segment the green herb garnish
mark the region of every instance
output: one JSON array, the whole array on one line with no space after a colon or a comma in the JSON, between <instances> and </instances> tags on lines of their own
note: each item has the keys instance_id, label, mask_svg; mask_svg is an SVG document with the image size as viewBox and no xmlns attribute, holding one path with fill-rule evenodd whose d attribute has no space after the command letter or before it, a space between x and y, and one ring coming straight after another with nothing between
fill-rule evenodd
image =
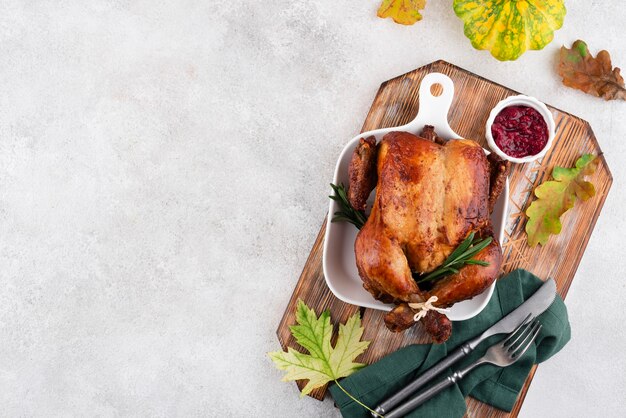
<instances>
[{"instance_id":1,"label":"green herb garnish","mask_svg":"<svg viewBox=\"0 0 626 418\"><path fill-rule=\"evenodd\" d=\"M335 212L331 222L335 222L344 221L349 222L356 226L360 230L365 223L367 219L364 212L356 209L351 205L347 197L347 192L342 182L339 186L331 183L331 186L334 192L334 195L328 197L330 198L338 203L340 210Z\"/></svg>"},{"instance_id":2,"label":"green herb garnish","mask_svg":"<svg viewBox=\"0 0 626 418\"><path fill-rule=\"evenodd\" d=\"M473 257L489 245L494 240L490 237L483 239L475 238L475 233L471 232L468 236L448 257L441 266L429 273L424 275L420 275L415 278L417 283L421 283L435 280L451 274L457 274L464 265L476 265L487 266L490 264L486 261L473 259Z\"/></svg>"}]
</instances>

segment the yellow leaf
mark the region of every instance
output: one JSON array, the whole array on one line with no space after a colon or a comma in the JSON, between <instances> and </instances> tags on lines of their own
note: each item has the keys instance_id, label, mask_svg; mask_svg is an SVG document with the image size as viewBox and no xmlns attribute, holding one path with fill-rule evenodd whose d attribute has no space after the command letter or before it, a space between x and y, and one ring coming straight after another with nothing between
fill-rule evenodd
<instances>
[{"instance_id":1,"label":"yellow leaf","mask_svg":"<svg viewBox=\"0 0 626 418\"><path fill-rule=\"evenodd\" d=\"M577 197L584 202L595 195L595 189L592 183L585 181L585 177L594 173L599 161L595 155L585 154L577 160L574 168L554 167L552 174L554 180L545 182L536 188L534 193L538 199L532 202L526 211L528 218L525 229L528 236L528 242L531 247L538 244L545 245L550 235L560 233L562 226L560 218L563 214L574 206Z\"/></svg>"},{"instance_id":2,"label":"yellow leaf","mask_svg":"<svg viewBox=\"0 0 626 418\"><path fill-rule=\"evenodd\" d=\"M427 0L383 0L383 1L377 12L377 16L381 18L386 18L390 17L397 23L405 25L411 25L423 18L418 11L424 9Z\"/></svg>"}]
</instances>

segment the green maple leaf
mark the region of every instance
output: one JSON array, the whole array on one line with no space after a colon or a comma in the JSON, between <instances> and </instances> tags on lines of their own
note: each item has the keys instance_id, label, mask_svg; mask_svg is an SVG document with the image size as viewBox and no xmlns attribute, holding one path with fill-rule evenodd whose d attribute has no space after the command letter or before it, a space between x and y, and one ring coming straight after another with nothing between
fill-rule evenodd
<instances>
[{"instance_id":1,"label":"green maple leaf","mask_svg":"<svg viewBox=\"0 0 626 418\"><path fill-rule=\"evenodd\" d=\"M595 155L585 154L577 160L574 168L554 167L552 174L554 180L545 182L536 188L534 193L538 199L532 202L526 211L528 218L525 229L528 236L528 242L531 247L539 243L543 245L547 242L550 234L559 234L562 227L560 218L565 212L573 207L577 198L584 202L595 195L595 189L592 183L585 181L585 177L594 173L599 161Z\"/></svg>"},{"instance_id":2,"label":"green maple leaf","mask_svg":"<svg viewBox=\"0 0 626 418\"><path fill-rule=\"evenodd\" d=\"M333 327L330 321L330 313L327 309L318 318L313 310L308 307L303 301L299 299L296 310L296 318L297 324L290 327L292 335L301 346L308 350L309 354L301 353L289 347L287 352L280 351L267 354L274 362L276 367L287 372L281 380L286 381L309 379L307 385L302 389L301 396L307 395L314 389L322 386L327 383L349 375L366 365L361 363L355 363L353 360L367 349L370 341L360 341L363 331L359 313L355 313L344 325L339 324L339 334L334 349L331 345L331 340Z\"/></svg>"}]
</instances>

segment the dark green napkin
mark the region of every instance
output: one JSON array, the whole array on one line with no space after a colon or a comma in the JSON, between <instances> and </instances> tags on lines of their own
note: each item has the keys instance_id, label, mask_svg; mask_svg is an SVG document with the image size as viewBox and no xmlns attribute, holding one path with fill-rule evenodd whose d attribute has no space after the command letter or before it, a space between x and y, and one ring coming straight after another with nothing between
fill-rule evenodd
<instances>
[{"instance_id":1,"label":"dark green napkin","mask_svg":"<svg viewBox=\"0 0 626 418\"><path fill-rule=\"evenodd\" d=\"M412 345L401 349L366 367L340 382L345 389L364 404L374 407L397 391L441 359L460 344L481 333L518 306L533 294L544 282L527 271L518 269L498 280L492 297L485 309L477 316L467 321L454 322L452 336L445 344ZM571 339L567 311L562 299L557 295L554 302L539 318L543 327L535 343L519 361L505 369L489 365L480 366L459 382L433 398L407 416L424 418L431 417L462 417L466 411L465 397L469 395L485 403L506 411L511 410L533 364L543 362L559 351ZM370 417L369 412L349 398L336 384L329 389L344 418ZM487 348L503 338L503 334L490 337L466 358L451 367L456 370L467 365L483 355ZM439 379L443 378L448 374L440 374Z\"/></svg>"}]
</instances>

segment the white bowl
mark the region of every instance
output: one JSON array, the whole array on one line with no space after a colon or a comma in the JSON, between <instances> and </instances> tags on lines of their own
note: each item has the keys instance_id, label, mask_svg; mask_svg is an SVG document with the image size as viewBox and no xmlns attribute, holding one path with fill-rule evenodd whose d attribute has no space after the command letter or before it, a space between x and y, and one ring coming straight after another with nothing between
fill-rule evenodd
<instances>
[{"instance_id":1,"label":"white bowl","mask_svg":"<svg viewBox=\"0 0 626 418\"><path fill-rule=\"evenodd\" d=\"M503 159L516 163L527 163L543 157L551 147L555 134L555 123L551 113L544 103L532 97L523 95L511 96L499 102L491 111L488 119L486 123L486 130L485 135L490 149ZM548 140L545 146L539 153L521 158L512 157L502 151L496 144L491 132L491 128L495 118L506 106L528 106L538 111L545 121L548 128Z\"/></svg>"},{"instance_id":2,"label":"white bowl","mask_svg":"<svg viewBox=\"0 0 626 418\"><path fill-rule=\"evenodd\" d=\"M333 294L339 299L347 303L368 308L390 311L395 305L380 302L365 290L357 270L354 249L354 244L358 229L348 222L331 223L335 211L339 210L337 203L330 199L323 255L323 269L326 282ZM425 76L419 88L419 111L414 120L403 126L380 129L363 133L352 139L343 149L337 163L333 180L334 184L349 184L348 168L354 149L361 138L375 136L379 142L385 134L392 131L403 131L419 134L426 124L434 126L438 136L445 139L462 138L449 127L447 116L454 94L454 85L450 78L440 73L432 73ZM483 292L471 299L454 304L447 315L450 320L459 321L470 319L482 311L489 301L493 293L496 281ZM509 183L507 178L504 190L498 200L491 215L495 235L502 245L508 207ZM433 96L430 91L432 84L440 84L443 88L443 93L439 96ZM368 204L370 208L375 194L371 193Z\"/></svg>"}]
</instances>

